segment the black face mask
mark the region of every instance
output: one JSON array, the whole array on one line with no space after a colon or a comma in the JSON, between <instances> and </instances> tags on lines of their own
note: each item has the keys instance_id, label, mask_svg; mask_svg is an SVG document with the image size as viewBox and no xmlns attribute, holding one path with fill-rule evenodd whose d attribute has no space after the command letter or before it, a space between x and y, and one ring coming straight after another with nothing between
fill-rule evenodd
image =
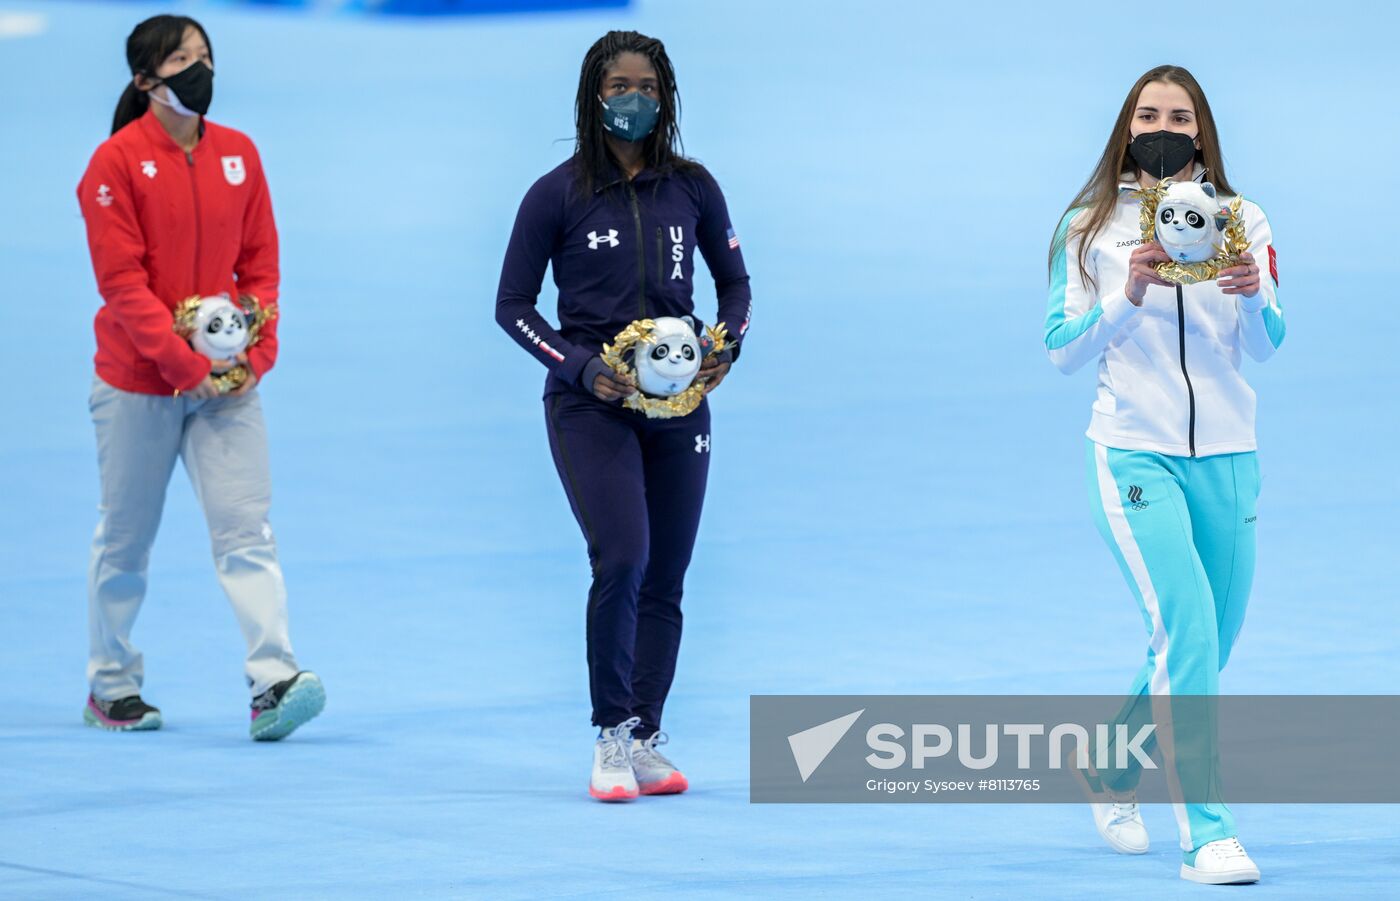
<instances>
[{"instance_id":1,"label":"black face mask","mask_svg":"<svg viewBox=\"0 0 1400 901\"><path fill-rule=\"evenodd\" d=\"M212 100L214 70L200 61L179 72L160 81L167 86L181 105L190 112L201 116L206 115Z\"/></svg>"},{"instance_id":2,"label":"black face mask","mask_svg":"<svg viewBox=\"0 0 1400 901\"><path fill-rule=\"evenodd\" d=\"M1188 135L1163 130L1139 135L1131 142L1129 149L1131 156L1144 173L1162 179L1174 176L1192 162L1196 154L1195 139Z\"/></svg>"}]
</instances>

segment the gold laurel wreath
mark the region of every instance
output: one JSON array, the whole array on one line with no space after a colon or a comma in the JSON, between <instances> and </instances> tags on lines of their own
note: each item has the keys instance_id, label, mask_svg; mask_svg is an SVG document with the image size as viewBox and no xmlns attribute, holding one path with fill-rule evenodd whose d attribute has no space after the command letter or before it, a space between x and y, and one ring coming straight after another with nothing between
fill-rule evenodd
<instances>
[{"instance_id":1,"label":"gold laurel wreath","mask_svg":"<svg viewBox=\"0 0 1400 901\"><path fill-rule=\"evenodd\" d=\"M242 294L235 305L243 312L248 322L248 342L244 350L252 347L260 340L262 328L279 314L275 303L264 308L256 296L249 294ZM173 331L188 342L193 335L196 314L204 298L194 294L177 305L174 314ZM250 373L245 365L240 364L220 374L211 373L211 378L220 394L226 394L236 390L246 382Z\"/></svg>"},{"instance_id":2,"label":"gold laurel wreath","mask_svg":"<svg viewBox=\"0 0 1400 901\"><path fill-rule=\"evenodd\" d=\"M1250 247L1241 210L1242 198L1236 195L1228 205L1228 222L1223 231L1223 245L1215 245L1216 255L1209 260L1191 263L1173 261L1157 263L1154 267L1163 279L1174 284L1187 285L1216 279L1221 271L1238 263L1239 255ZM1141 200L1140 224L1143 242L1155 241L1156 215L1159 204L1173 181L1167 178L1153 186L1136 191L1132 196Z\"/></svg>"},{"instance_id":3,"label":"gold laurel wreath","mask_svg":"<svg viewBox=\"0 0 1400 901\"><path fill-rule=\"evenodd\" d=\"M686 416L697 408L705 396L704 387L709 378L698 376L688 388L674 396L665 398L649 396L638 390L624 399L623 407L644 413L650 419L665 419ZM602 358L606 364L622 377L635 377L635 368L625 355L637 345L649 339L656 327L653 319L642 319L633 322L617 334L612 344L604 344ZM727 345L727 327L722 323L704 330L714 344L707 355L720 353Z\"/></svg>"}]
</instances>

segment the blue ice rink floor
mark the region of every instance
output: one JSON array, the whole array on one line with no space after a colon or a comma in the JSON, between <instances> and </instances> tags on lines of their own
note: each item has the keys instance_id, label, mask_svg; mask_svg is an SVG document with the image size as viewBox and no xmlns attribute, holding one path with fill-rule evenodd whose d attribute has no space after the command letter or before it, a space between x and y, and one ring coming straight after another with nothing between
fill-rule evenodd
<instances>
[{"instance_id":1,"label":"blue ice rink floor","mask_svg":"<svg viewBox=\"0 0 1400 901\"><path fill-rule=\"evenodd\" d=\"M262 390L272 435L278 533L299 656L329 687L325 716L280 745L249 743L240 636L213 576L201 516L177 472L136 637L147 658L146 696L165 710L161 733L110 736L81 726L86 644L85 570L97 496L94 444L86 409L96 294L73 190L126 78L123 39L157 4L0 1L0 410L0 677L0 898L588 898L1191 897L1232 892L1181 883L1171 813L1150 807L1153 852L1137 859L1109 853L1082 806L752 806L747 797L749 693L1104 693L1126 689L1143 653L1141 617L1090 520L1081 464L1093 375L1056 373L1042 349L1046 243L1064 205L1091 168L1127 87L1149 66L1168 60L1192 67L1212 99L1234 181L1271 215L1289 336L1277 358L1248 372L1260 394L1261 548L1251 612L1222 684L1231 693L1395 693L1398 687L1396 330L1394 271L1396 16L1386 4L1227 4L1172 29L1123 4L648 2L604 13L391 21L183 4L209 28L220 72L212 117L253 135L268 170L283 243L282 357ZM591 747L583 641L587 559L548 456L539 397L543 374L492 322L498 267L518 201L533 180L568 155L578 63L594 38L619 25L663 37L679 72L687 146L723 184L754 280L755 322L743 361L714 398L714 457L707 511L686 597L687 633L665 728L694 788L686 795L604 807L584 792ZM1394 807L1238 806L1241 836L1266 875L1250 897L1395 897L1400 879L1400 814Z\"/></svg>"}]
</instances>

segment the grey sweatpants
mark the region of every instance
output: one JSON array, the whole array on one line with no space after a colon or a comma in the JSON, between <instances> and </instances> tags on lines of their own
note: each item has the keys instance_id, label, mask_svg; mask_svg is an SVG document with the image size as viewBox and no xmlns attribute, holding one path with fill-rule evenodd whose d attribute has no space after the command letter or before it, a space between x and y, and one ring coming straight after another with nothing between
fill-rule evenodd
<instances>
[{"instance_id":1,"label":"grey sweatpants","mask_svg":"<svg viewBox=\"0 0 1400 901\"><path fill-rule=\"evenodd\" d=\"M100 518L93 542L89 576L90 655L87 673L93 695L100 700L113 700L139 692L143 679L142 654L131 644L130 633L146 593L149 556L162 515L166 491L177 457L182 458L209 527L216 572L248 644L245 672L254 696L298 672L289 639L285 587L268 518L271 490L266 430L256 389L245 396L202 400L125 392L95 378L90 404L97 440L101 488Z\"/></svg>"}]
</instances>

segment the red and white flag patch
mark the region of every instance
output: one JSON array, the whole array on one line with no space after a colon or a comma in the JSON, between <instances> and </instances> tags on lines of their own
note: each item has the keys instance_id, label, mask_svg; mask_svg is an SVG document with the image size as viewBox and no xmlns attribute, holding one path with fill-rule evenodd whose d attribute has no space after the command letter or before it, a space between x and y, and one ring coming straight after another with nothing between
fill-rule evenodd
<instances>
[{"instance_id":1,"label":"red and white flag patch","mask_svg":"<svg viewBox=\"0 0 1400 901\"><path fill-rule=\"evenodd\" d=\"M1272 244L1268 246L1269 266L1271 276L1277 286L1279 282L1276 251Z\"/></svg>"}]
</instances>

